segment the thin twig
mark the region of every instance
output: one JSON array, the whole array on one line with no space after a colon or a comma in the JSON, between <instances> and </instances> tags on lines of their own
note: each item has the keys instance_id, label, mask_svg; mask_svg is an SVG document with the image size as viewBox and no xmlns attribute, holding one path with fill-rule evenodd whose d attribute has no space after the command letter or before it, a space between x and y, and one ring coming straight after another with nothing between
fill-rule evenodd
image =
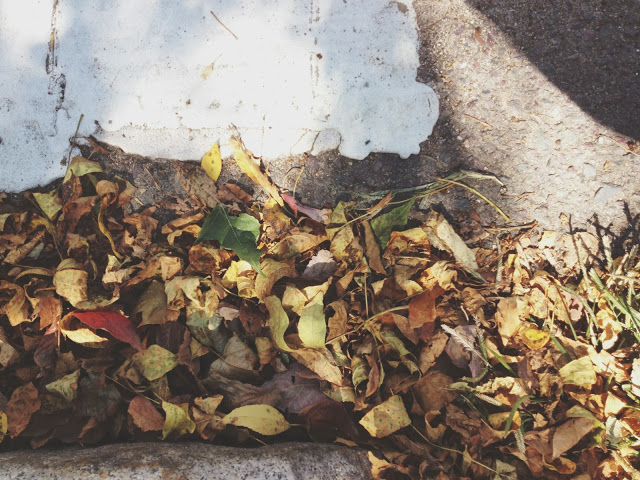
<instances>
[{"instance_id":1,"label":"thin twig","mask_svg":"<svg viewBox=\"0 0 640 480\"><path fill-rule=\"evenodd\" d=\"M71 146L68 155L68 161L67 165L69 165L71 161L71 154L73 150L76 145L76 141L80 126L84 116L84 114L81 114L79 119L75 133L71 143Z\"/></svg>"},{"instance_id":2,"label":"thin twig","mask_svg":"<svg viewBox=\"0 0 640 480\"><path fill-rule=\"evenodd\" d=\"M494 127L490 124L475 117L471 115L464 113L464 116L476 121L486 127L492 129L494 129Z\"/></svg>"},{"instance_id":3,"label":"thin twig","mask_svg":"<svg viewBox=\"0 0 640 480\"><path fill-rule=\"evenodd\" d=\"M218 22L224 28L237 40L238 40L238 37L219 19L213 11L209 11L212 15Z\"/></svg>"}]
</instances>

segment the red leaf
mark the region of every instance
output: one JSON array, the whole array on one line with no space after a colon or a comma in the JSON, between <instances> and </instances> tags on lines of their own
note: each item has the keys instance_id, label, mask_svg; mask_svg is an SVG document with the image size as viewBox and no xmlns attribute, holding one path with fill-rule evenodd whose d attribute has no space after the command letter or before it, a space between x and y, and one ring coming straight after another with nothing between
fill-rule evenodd
<instances>
[{"instance_id":1,"label":"red leaf","mask_svg":"<svg viewBox=\"0 0 640 480\"><path fill-rule=\"evenodd\" d=\"M134 325L127 317L118 312L104 311L77 311L72 313L77 318L86 325L95 329L101 329L106 331L117 339L127 343L139 351L143 349Z\"/></svg>"},{"instance_id":2,"label":"red leaf","mask_svg":"<svg viewBox=\"0 0 640 480\"><path fill-rule=\"evenodd\" d=\"M330 211L326 209L317 209L310 207L304 205L297 201L293 196L286 194L281 194L281 196L284 200L294 212L295 216L297 216L299 212L320 223L323 223L328 220Z\"/></svg>"}]
</instances>

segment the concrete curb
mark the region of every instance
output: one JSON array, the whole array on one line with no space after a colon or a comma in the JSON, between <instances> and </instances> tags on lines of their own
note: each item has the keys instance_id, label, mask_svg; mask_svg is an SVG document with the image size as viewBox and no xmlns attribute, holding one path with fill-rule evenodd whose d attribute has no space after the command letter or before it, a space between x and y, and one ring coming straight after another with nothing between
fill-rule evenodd
<instances>
[{"instance_id":1,"label":"concrete curb","mask_svg":"<svg viewBox=\"0 0 640 480\"><path fill-rule=\"evenodd\" d=\"M0 454L0 479L45 479L68 480L113 479L132 480L136 479L209 480L223 479L290 480L336 479L363 480L372 478L370 465L366 451L328 444L288 443L253 449L234 448L197 443L138 443L134 444L115 444L92 448L74 447L56 450L16 451Z\"/></svg>"}]
</instances>

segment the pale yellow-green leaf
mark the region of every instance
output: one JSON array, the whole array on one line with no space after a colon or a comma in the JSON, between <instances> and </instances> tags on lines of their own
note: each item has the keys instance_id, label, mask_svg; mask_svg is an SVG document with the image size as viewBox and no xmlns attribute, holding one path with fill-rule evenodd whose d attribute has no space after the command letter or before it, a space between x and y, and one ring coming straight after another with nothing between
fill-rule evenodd
<instances>
[{"instance_id":1,"label":"pale yellow-green leaf","mask_svg":"<svg viewBox=\"0 0 640 480\"><path fill-rule=\"evenodd\" d=\"M222 419L223 423L227 425L233 425L241 427L245 427L263 435L276 435L289 429L290 426L282 414L272 406L263 404L248 405L237 408L232 411Z\"/></svg>"},{"instance_id":2,"label":"pale yellow-green leaf","mask_svg":"<svg viewBox=\"0 0 640 480\"><path fill-rule=\"evenodd\" d=\"M46 389L61 396L65 400L69 403L73 402L76 398L77 394L77 384L81 371L79 369L59 379L46 385Z\"/></svg>"},{"instance_id":3,"label":"pale yellow-green leaf","mask_svg":"<svg viewBox=\"0 0 640 480\"><path fill-rule=\"evenodd\" d=\"M175 437L179 437L183 435L187 432L192 433L195 431L195 423L192 421L187 412L188 404L178 405L163 401L162 403L162 407L166 414L164 426L163 428L162 439L166 439L170 435Z\"/></svg>"},{"instance_id":4,"label":"pale yellow-green leaf","mask_svg":"<svg viewBox=\"0 0 640 480\"><path fill-rule=\"evenodd\" d=\"M132 360L135 366L142 375L149 380L155 380L161 377L178 365L178 356L158 345L152 345L144 351L134 354Z\"/></svg>"},{"instance_id":5,"label":"pale yellow-green leaf","mask_svg":"<svg viewBox=\"0 0 640 480\"><path fill-rule=\"evenodd\" d=\"M291 285L287 285L284 292L282 296L282 303L283 307L289 311L292 311L299 315L301 314L308 300L307 296L299 289L296 287Z\"/></svg>"},{"instance_id":6,"label":"pale yellow-green leaf","mask_svg":"<svg viewBox=\"0 0 640 480\"><path fill-rule=\"evenodd\" d=\"M230 266L229 266L222 279L222 284L225 288L230 289L237 288L238 294L240 297L249 298L256 296L254 281L254 271L250 263L243 260L233 261Z\"/></svg>"},{"instance_id":7,"label":"pale yellow-green leaf","mask_svg":"<svg viewBox=\"0 0 640 480\"><path fill-rule=\"evenodd\" d=\"M222 164L220 149L218 143L215 143L211 148L202 158L201 162L201 166L205 171L209 177L215 182L217 181L221 172Z\"/></svg>"},{"instance_id":8,"label":"pale yellow-green leaf","mask_svg":"<svg viewBox=\"0 0 640 480\"><path fill-rule=\"evenodd\" d=\"M81 344L86 347L93 348L101 348L104 343L108 342L108 339L98 335L91 330L87 328L70 329L69 327L74 317L73 314L66 314L60 321L58 325L60 332L68 339L75 343Z\"/></svg>"},{"instance_id":9,"label":"pale yellow-green leaf","mask_svg":"<svg viewBox=\"0 0 640 480\"><path fill-rule=\"evenodd\" d=\"M305 346L311 348L320 348L324 347L327 327L324 312L323 297L323 293L319 293L303 308L298 324L298 330L300 339Z\"/></svg>"},{"instance_id":10,"label":"pale yellow-green leaf","mask_svg":"<svg viewBox=\"0 0 640 480\"><path fill-rule=\"evenodd\" d=\"M453 255L457 263L470 273L477 276L478 265L474 253L466 244L447 221L441 213L432 212L428 217L425 223L425 229L433 246L441 250L447 251Z\"/></svg>"},{"instance_id":11,"label":"pale yellow-green leaf","mask_svg":"<svg viewBox=\"0 0 640 480\"><path fill-rule=\"evenodd\" d=\"M373 437L380 438L387 436L411 424L411 421L407 413L401 397L396 394L384 402L371 409L359 422Z\"/></svg>"},{"instance_id":12,"label":"pale yellow-green leaf","mask_svg":"<svg viewBox=\"0 0 640 480\"><path fill-rule=\"evenodd\" d=\"M284 339L284 335L289 325L289 319L281 304L280 299L276 296L270 296L265 299L265 304L269 312L269 327L274 344L279 349L286 352L291 352L292 350L287 344Z\"/></svg>"},{"instance_id":13,"label":"pale yellow-green leaf","mask_svg":"<svg viewBox=\"0 0 640 480\"><path fill-rule=\"evenodd\" d=\"M46 193L40 193L34 192L33 196L35 200L46 216L52 221L60 211L62 207L61 201L57 195L56 190Z\"/></svg>"},{"instance_id":14,"label":"pale yellow-green leaf","mask_svg":"<svg viewBox=\"0 0 640 480\"><path fill-rule=\"evenodd\" d=\"M596 383L596 373L593 364L588 356L584 356L567 364L559 370L559 374L564 384L569 384L583 386L590 386Z\"/></svg>"},{"instance_id":15,"label":"pale yellow-green leaf","mask_svg":"<svg viewBox=\"0 0 640 480\"><path fill-rule=\"evenodd\" d=\"M73 173L76 177L80 177L90 173L99 173L103 171L98 162L91 161L85 158L79 156L75 156L72 160L68 168L62 183L67 182Z\"/></svg>"},{"instance_id":16,"label":"pale yellow-green leaf","mask_svg":"<svg viewBox=\"0 0 640 480\"><path fill-rule=\"evenodd\" d=\"M81 264L72 258L66 258L58 266L53 278L53 284L56 288L56 293L64 298L75 307L82 302L88 300L88 289L87 284L88 278L88 274L83 268Z\"/></svg>"}]
</instances>

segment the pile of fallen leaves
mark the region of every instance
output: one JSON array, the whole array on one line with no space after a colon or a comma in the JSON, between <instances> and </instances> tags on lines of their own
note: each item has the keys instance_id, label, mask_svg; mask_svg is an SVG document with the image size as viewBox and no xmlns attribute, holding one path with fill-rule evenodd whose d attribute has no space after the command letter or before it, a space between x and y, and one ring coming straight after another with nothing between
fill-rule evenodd
<instances>
[{"instance_id":1,"label":"pile of fallen leaves","mask_svg":"<svg viewBox=\"0 0 640 480\"><path fill-rule=\"evenodd\" d=\"M635 469L640 425L640 363L637 346L640 324L633 284L639 281L636 250L602 268L593 263L599 244L590 234L538 234L516 229L486 229L479 237L487 247L471 250L442 215L434 212L411 218L412 199L398 201L391 193L372 206L341 202L333 210L308 208L274 187L239 140L234 140L235 160L271 197L260 204L234 183L219 187L220 204L209 213L197 199L172 199L143 210L135 201L136 188L122 178L108 178L98 163L76 156L60 186L51 192L22 194L30 208L19 208L4 194L0 202L0 449L37 448L47 444L190 439L249 446L288 440L333 441L369 449L377 478L628 478L640 475ZM211 149L203 166L216 179L220 170L218 150Z\"/></svg>"}]
</instances>

